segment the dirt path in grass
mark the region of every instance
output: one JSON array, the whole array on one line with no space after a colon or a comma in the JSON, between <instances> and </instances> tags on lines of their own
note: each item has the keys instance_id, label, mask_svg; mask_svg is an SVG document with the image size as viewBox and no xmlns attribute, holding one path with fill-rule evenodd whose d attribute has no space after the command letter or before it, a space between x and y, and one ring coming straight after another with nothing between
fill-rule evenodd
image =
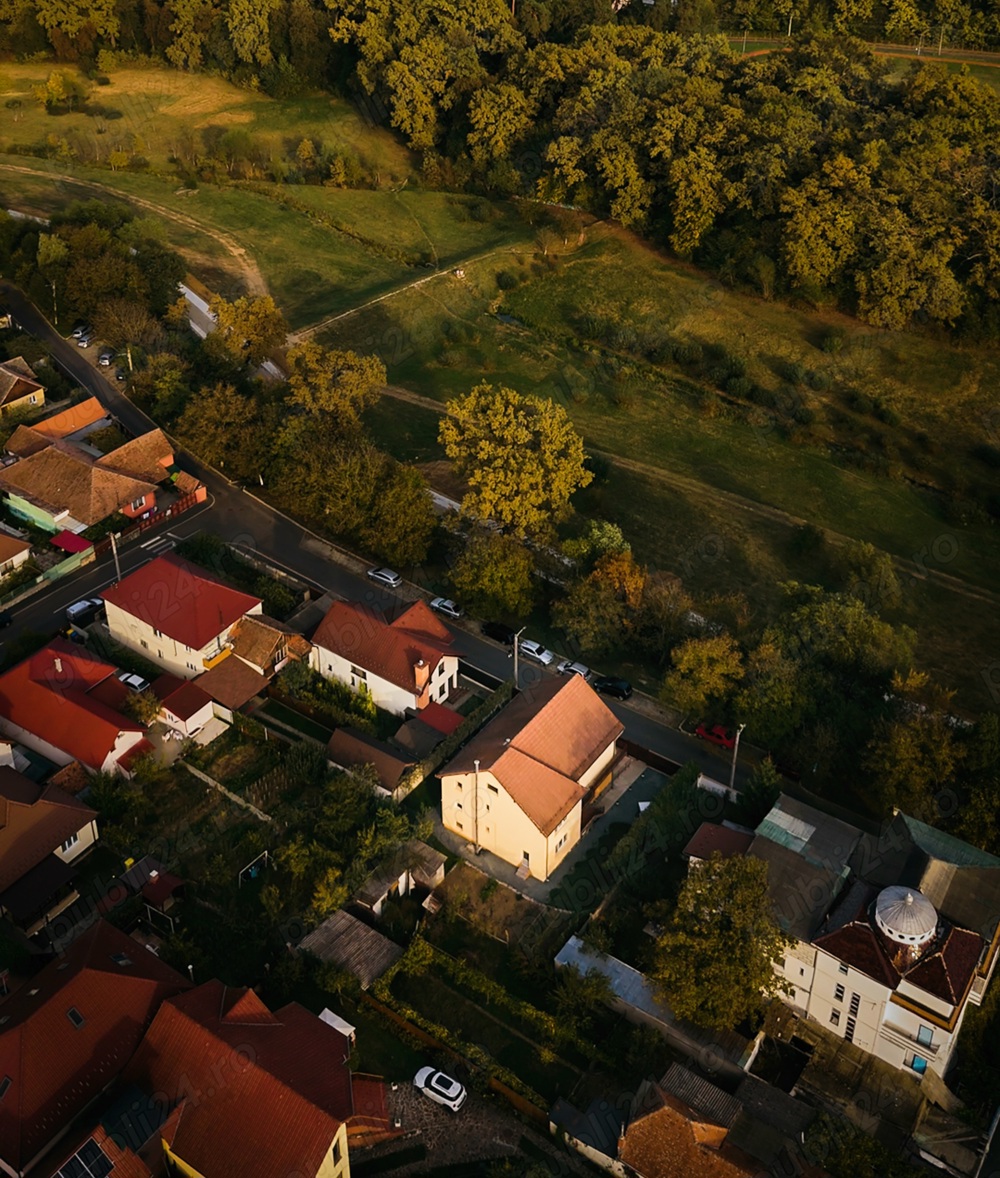
<instances>
[{"instance_id":1,"label":"dirt path in grass","mask_svg":"<svg viewBox=\"0 0 1000 1178\"><path fill-rule=\"evenodd\" d=\"M192 217L146 199L116 188L110 184L87 181L71 175L51 172L18 165L0 164L0 171L13 173L70 184L100 194L109 192L157 216L168 219L188 229L210 237L221 245L234 261L247 288L248 293L254 295L266 295L268 291L267 285L256 262L248 252L235 238Z\"/></svg>"},{"instance_id":2,"label":"dirt path in grass","mask_svg":"<svg viewBox=\"0 0 1000 1178\"><path fill-rule=\"evenodd\" d=\"M801 527L811 521L784 511L711 486L698 480L643 462L626 458L620 455L588 446L589 451L618 467L656 481L728 512L743 512L789 527ZM925 566L918 553L913 560L890 553L899 574L910 580L927 580L970 601L1000 607L1000 593L967 583L962 579ZM387 395L442 415L447 412L447 405L399 386L387 386L384 391ZM854 538L828 529L823 529L831 543L844 544L851 542Z\"/></svg>"}]
</instances>

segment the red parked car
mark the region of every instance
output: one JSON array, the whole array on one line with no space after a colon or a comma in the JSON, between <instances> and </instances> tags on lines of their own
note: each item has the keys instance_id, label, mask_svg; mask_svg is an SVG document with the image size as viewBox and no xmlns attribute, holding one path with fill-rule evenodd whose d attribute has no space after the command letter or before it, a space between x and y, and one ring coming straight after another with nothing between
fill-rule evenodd
<instances>
[{"instance_id":1,"label":"red parked car","mask_svg":"<svg viewBox=\"0 0 1000 1178\"><path fill-rule=\"evenodd\" d=\"M700 722L695 730L695 735L699 738L729 750L733 750L736 740L736 734L722 725L711 725L707 722Z\"/></svg>"}]
</instances>

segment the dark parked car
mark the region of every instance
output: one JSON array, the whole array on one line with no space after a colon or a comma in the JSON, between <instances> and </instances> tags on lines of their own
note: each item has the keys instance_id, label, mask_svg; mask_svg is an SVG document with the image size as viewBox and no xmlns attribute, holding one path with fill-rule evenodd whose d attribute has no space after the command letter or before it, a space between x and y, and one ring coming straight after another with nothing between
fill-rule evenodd
<instances>
[{"instance_id":1,"label":"dark parked car","mask_svg":"<svg viewBox=\"0 0 1000 1178\"><path fill-rule=\"evenodd\" d=\"M598 676L592 680L592 686L600 693L621 700L626 700L633 694L632 684L624 678L611 676Z\"/></svg>"},{"instance_id":2,"label":"dark parked car","mask_svg":"<svg viewBox=\"0 0 1000 1178\"><path fill-rule=\"evenodd\" d=\"M502 623L493 621L487 621L482 624L482 633L488 637L506 646L513 646L515 638L515 633L512 628Z\"/></svg>"},{"instance_id":3,"label":"dark parked car","mask_svg":"<svg viewBox=\"0 0 1000 1178\"><path fill-rule=\"evenodd\" d=\"M0 628L8 628L13 622L14 618L10 611L6 610L0 610Z\"/></svg>"}]
</instances>

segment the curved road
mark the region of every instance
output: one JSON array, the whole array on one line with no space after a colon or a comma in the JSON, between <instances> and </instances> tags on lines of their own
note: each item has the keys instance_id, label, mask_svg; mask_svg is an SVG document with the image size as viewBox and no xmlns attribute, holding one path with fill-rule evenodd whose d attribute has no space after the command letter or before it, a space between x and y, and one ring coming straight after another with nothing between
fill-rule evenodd
<instances>
[{"instance_id":1,"label":"curved road","mask_svg":"<svg viewBox=\"0 0 1000 1178\"><path fill-rule=\"evenodd\" d=\"M332 560L333 546L306 528L235 485L188 453L177 451L184 468L197 475L210 491L209 503L151 530L121 552L123 574L148 560L158 540L180 539L204 529L285 569L301 579L335 595L390 610L421 595L419 588L408 582L398 596L378 589L364 577L362 560L343 554ZM136 436L158 426L132 403L88 358L87 354L63 338L16 286L0 279L0 298L23 328L46 343L54 359L71 378L107 406L128 432ZM710 777L728 779L729 756L629 705L606 701L625 724L627 738L679 764L693 759ZM100 591L115 581L112 557L108 553L76 575L57 582L14 607L15 623L7 636L28 630L46 633L62 622L65 605ZM496 678L510 677L512 670L507 650L463 628L455 628L456 643L468 661ZM531 664L521 663L521 686L526 689L545 672ZM741 784L750 773L747 765L740 765L736 779Z\"/></svg>"}]
</instances>

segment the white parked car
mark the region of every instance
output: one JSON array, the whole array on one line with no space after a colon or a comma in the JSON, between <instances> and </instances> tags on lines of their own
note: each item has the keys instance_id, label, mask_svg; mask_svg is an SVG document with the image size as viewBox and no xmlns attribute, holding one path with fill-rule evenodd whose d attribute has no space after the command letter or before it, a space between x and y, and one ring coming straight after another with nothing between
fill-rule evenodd
<instances>
[{"instance_id":1,"label":"white parked car","mask_svg":"<svg viewBox=\"0 0 1000 1178\"><path fill-rule=\"evenodd\" d=\"M373 581L391 588L396 588L400 586L402 582L402 577L396 572L388 568L380 567L368 570L367 575L369 579Z\"/></svg>"},{"instance_id":2,"label":"white parked car","mask_svg":"<svg viewBox=\"0 0 1000 1178\"><path fill-rule=\"evenodd\" d=\"M430 1066L420 1068L414 1079L414 1086L430 1099L449 1108L454 1112L458 1112L467 1100L467 1091L459 1082Z\"/></svg>"},{"instance_id":3,"label":"white parked car","mask_svg":"<svg viewBox=\"0 0 1000 1178\"><path fill-rule=\"evenodd\" d=\"M539 643L532 640L521 639L518 644L518 651L521 656L545 666L551 665L555 659L555 655Z\"/></svg>"},{"instance_id":4,"label":"white parked car","mask_svg":"<svg viewBox=\"0 0 1000 1178\"><path fill-rule=\"evenodd\" d=\"M67 620L78 625L85 625L94 619L104 607L104 601L98 597L89 599L83 599L69 606L65 612Z\"/></svg>"},{"instance_id":5,"label":"white parked car","mask_svg":"<svg viewBox=\"0 0 1000 1178\"><path fill-rule=\"evenodd\" d=\"M430 601L430 608L436 612L455 620L460 619L465 612L452 600L441 597L436 597Z\"/></svg>"},{"instance_id":6,"label":"white parked car","mask_svg":"<svg viewBox=\"0 0 1000 1178\"><path fill-rule=\"evenodd\" d=\"M142 692L149 688L150 682L138 674L125 671L119 671L117 677L125 686L136 692Z\"/></svg>"},{"instance_id":7,"label":"white parked car","mask_svg":"<svg viewBox=\"0 0 1000 1178\"><path fill-rule=\"evenodd\" d=\"M564 659L559 664L557 668L558 673L566 675L576 674L580 676L586 681L590 680L592 673L589 668L581 663L572 661L568 659Z\"/></svg>"}]
</instances>

